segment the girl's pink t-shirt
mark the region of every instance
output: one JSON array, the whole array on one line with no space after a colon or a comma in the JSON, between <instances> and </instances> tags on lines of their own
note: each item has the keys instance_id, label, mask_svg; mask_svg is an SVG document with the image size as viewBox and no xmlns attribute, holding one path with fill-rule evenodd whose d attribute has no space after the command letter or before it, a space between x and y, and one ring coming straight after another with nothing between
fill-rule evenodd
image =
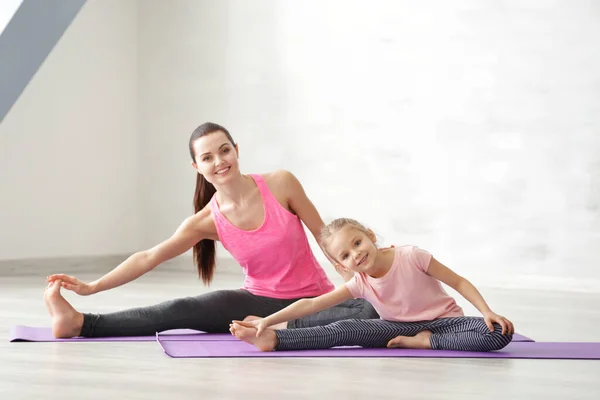
<instances>
[{"instance_id":1,"label":"girl's pink t-shirt","mask_svg":"<svg viewBox=\"0 0 600 400\"><path fill-rule=\"evenodd\" d=\"M430 261L432 257L430 253L415 246L400 246L395 249L395 256L390 270L382 278L373 278L363 273L356 273L352 279L345 284L354 298L363 298L370 302L383 320L406 322L427 321L442 318L464 316L463 310L445 290L437 279L427 274Z\"/></svg>"}]
</instances>

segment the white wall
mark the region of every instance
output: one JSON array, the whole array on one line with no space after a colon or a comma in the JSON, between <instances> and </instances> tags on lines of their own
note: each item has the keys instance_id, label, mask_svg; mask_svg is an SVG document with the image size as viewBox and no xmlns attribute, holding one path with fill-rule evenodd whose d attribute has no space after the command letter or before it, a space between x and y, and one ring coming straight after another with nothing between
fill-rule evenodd
<instances>
[{"instance_id":1,"label":"white wall","mask_svg":"<svg viewBox=\"0 0 600 400\"><path fill-rule=\"evenodd\" d=\"M224 49L227 45L226 28L226 2L188 1L167 2L158 0L138 1L138 79L138 127L141 211L141 235L144 246L149 247L170 236L187 215L193 212L192 200L194 191L195 177L188 148L188 140L191 133L202 121L211 119L224 120L226 96L222 89L227 77L223 64L225 60Z\"/></svg>"},{"instance_id":2,"label":"white wall","mask_svg":"<svg viewBox=\"0 0 600 400\"><path fill-rule=\"evenodd\" d=\"M87 2L0 126L0 259L7 259L128 253L137 250L140 214L137 182L137 120L136 107L137 85L137 3L132 0L96 0Z\"/></svg>"},{"instance_id":3,"label":"white wall","mask_svg":"<svg viewBox=\"0 0 600 400\"><path fill-rule=\"evenodd\" d=\"M600 240L600 120L596 112L600 95L600 56L594 51L600 32L600 15L585 2L446 2L348 1L289 1L95 0L88 2L0 127L0 259L126 253L153 245L169 236L191 211L195 176L191 166L186 143L193 128L208 120L226 125L240 144L242 168L247 172L262 172L285 167L296 174L326 220L342 215L356 217L374 228L388 244L415 243L433 252L438 258L478 283L534 287L600 290L600 272L595 266Z\"/></svg>"},{"instance_id":4,"label":"white wall","mask_svg":"<svg viewBox=\"0 0 600 400\"><path fill-rule=\"evenodd\" d=\"M384 237L386 243L415 243L433 252L439 259L478 283L534 287L600 290L600 270L596 267L600 238L600 119L597 113L600 97L600 55L595 51L600 33L600 15L588 2L449 2L347 1L275 1L139 1L139 128L143 215L143 246L150 246L168 236L191 211L194 177L188 161L187 140L194 127L208 120L226 125L240 144L242 168L247 172L260 172L287 167L298 176L325 219L348 215L363 220Z\"/></svg>"},{"instance_id":5,"label":"white wall","mask_svg":"<svg viewBox=\"0 0 600 400\"><path fill-rule=\"evenodd\" d=\"M0 3L0 36L4 30L20 6L23 0L2 0Z\"/></svg>"}]
</instances>

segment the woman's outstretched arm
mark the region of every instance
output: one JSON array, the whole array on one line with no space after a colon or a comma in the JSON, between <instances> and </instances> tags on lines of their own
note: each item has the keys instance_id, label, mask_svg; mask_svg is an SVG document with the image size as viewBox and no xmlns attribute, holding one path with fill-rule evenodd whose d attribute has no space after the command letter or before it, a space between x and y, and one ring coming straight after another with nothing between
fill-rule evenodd
<instances>
[{"instance_id":1,"label":"woman's outstretched arm","mask_svg":"<svg viewBox=\"0 0 600 400\"><path fill-rule=\"evenodd\" d=\"M63 274L55 274L47 277L47 282L62 281L62 287L71 290L80 295L89 295L114 288L123 285L136 279L155 268L162 263L183 254L201 240L206 239L215 239L216 231L209 207L207 207L196 214L184 220L171 237L159 244L149 249L135 253L111 271L93 282L85 283L75 277Z\"/></svg>"}]
</instances>

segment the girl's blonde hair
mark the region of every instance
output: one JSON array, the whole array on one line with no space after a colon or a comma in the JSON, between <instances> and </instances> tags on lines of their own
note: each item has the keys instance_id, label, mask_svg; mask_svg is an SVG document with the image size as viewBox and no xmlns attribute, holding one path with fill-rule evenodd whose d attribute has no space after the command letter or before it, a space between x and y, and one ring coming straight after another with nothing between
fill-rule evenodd
<instances>
[{"instance_id":1,"label":"girl's blonde hair","mask_svg":"<svg viewBox=\"0 0 600 400\"><path fill-rule=\"evenodd\" d=\"M361 231L366 234L369 234L369 229L359 222L353 219L349 218L337 218L321 229L319 241L322 247L326 250L325 241L328 240L335 233L347 225L349 225Z\"/></svg>"}]
</instances>

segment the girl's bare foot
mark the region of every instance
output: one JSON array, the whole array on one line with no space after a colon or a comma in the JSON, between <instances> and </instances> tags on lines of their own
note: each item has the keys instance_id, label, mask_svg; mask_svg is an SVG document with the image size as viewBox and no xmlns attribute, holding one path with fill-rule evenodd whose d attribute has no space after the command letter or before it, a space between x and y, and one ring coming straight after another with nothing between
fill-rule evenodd
<instances>
[{"instance_id":1,"label":"girl's bare foot","mask_svg":"<svg viewBox=\"0 0 600 400\"><path fill-rule=\"evenodd\" d=\"M75 310L62 296L60 292L61 285L61 281L57 281L49 284L44 293L44 301L52 319L52 329L53 335L57 338L69 338L79 336L83 322L83 315Z\"/></svg>"},{"instance_id":2,"label":"girl's bare foot","mask_svg":"<svg viewBox=\"0 0 600 400\"><path fill-rule=\"evenodd\" d=\"M412 337L406 336L398 336L387 343L387 348L401 348L424 349L431 349L430 338L433 332L425 330Z\"/></svg>"},{"instance_id":3,"label":"girl's bare foot","mask_svg":"<svg viewBox=\"0 0 600 400\"><path fill-rule=\"evenodd\" d=\"M233 327L233 331L235 332L235 336L239 339L255 346L260 350L264 352L273 351L278 342L274 329L266 329L258 338L256 335L257 330L254 328L248 328L238 324L234 322Z\"/></svg>"}]
</instances>

